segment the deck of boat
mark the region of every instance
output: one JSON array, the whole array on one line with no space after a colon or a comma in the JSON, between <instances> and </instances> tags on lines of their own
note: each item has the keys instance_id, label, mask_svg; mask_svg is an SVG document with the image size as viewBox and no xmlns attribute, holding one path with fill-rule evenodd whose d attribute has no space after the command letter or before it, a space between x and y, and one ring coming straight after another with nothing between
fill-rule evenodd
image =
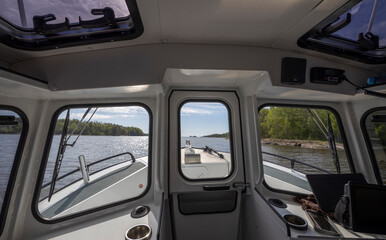
<instances>
[{"instance_id":1,"label":"deck of boat","mask_svg":"<svg viewBox=\"0 0 386 240\"><path fill-rule=\"evenodd\" d=\"M111 187L115 185L121 181L129 177L142 169L146 168L147 165L139 161L137 161L132 164L111 172L88 183L83 185L59 201L50 206L47 210L43 212L44 217L49 218L60 215L79 204L87 200Z\"/></svg>"}]
</instances>

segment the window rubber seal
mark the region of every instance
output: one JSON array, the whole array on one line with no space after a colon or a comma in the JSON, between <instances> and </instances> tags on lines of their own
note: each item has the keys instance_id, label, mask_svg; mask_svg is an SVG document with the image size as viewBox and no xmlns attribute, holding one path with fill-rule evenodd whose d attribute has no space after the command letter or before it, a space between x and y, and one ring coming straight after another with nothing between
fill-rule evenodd
<instances>
[{"instance_id":1,"label":"window rubber seal","mask_svg":"<svg viewBox=\"0 0 386 240\"><path fill-rule=\"evenodd\" d=\"M5 105L0 105L0 110L5 110L12 111L19 115L22 121L23 125L14 160L11 170L10 177L9 175L8 183L4 197L3 204L1 208L0 223L0 236L2 235L5 225L7 217L7 213L9 209L10 202L15 185L16 178L21 161L21 159L25 145L29 129L29 124L28 119L25 113L17 107Z\"/></svg>"},{"instance_id":2,"label":"window rubber seal","mask_svg":"<svg viewBox=\"0 0 386 240\"><path fill-rule=\"evenodd\" d=\"M184 175L182 171L181 160L181 152L180 154L181 146L181 142L179 139L177 148L178 154L178 170L182 178L186 180L191 182L214 181L225 180L229 178L233 175L235 168L234 156L233 141L232 120L231 116L232 116L231 110L228 104L224 101L220 99L207 99L203 98L201 99L187 99L181 102L179 106L178 107L177 113L178 117L177 125L178 136L180 140L181 138L181 108L182 108L184 104L192 102L198 103L203 102L219 103L225 105L223 106L227 109L228 115L228 123L230 140L230 144L231 166L231 170L227 176L223 178L213 178L193 179L189 178Z\"/></svg>"},{"instance_id":3,"label":"window rubber seal","mask_svg":"<svg viewBox=\"0 0 386 240\"><path fill-rule=\"evenodd\" d=\"M66 221L100 211L117 206L140 199L145 196L146 196L150 189L152 184L152 154L153 124L153 117L151 109L146 104L139 102L121 102L117 103L108 103L76 104L65 105L56 110L51 118L50 127L47 136L42 159L39 170L39 173L35 185L35 189L32 201L31 208L32 214L37 221L46 224L55 224L61 222ZM146 189L139 196L132 198L100 206L95 208L89 209L65 216L53 219L44 218L40 213L38 209L39 197L44 178L46 168L53 138L57 119L60 113L70 108L102 107L118 107L120 106L124 107L136 106L143 107L147 112L149 116L149 128L148 163L148 176Z\"/></svg>"},{"instance_id":4,"label":"window rubber seal","mask_svg":"<svg viewBox=\"0 0 386 240\"><path fill-rule=\"evenodd\" d=\"M365 142L368 154L369 154L371 164L372 164L374 175L375 173L376 180L379 185L383 185L383 181L380 172L376 158L374 152L366 127L365 123L368 116L372 113L377 111L381 111L386 110L386 107L377 107L368 110L363 114L360 120L360 124L362 132Z\"/></svg>"},{"instance_id":5,"label":"window rubber seal","mask_svg":"<svg viewBox=\"0 0 386 240\"><path fill-rule=\"evenodd\" d=\"M287 107L309 108L312 108L328 110L332 112L336 118L339 129L342 139L348 163L351 173L356 173L356 170L352 160L352 157L343 126L342 121L339 114L338 113L334 108L328 106L318 105L309 105L293 104L271 103L264 103L258 107L258 113L259 115L261 109L268 106ZM305 194L279 189L274 188L268 185L265 180L263 174L263 184L267 189L271 191L294 196L305 196ZM259 137L260 141L261 143L261 138ZM260 124L259 127L260 129Z\"/></svg>"}]
</instances>

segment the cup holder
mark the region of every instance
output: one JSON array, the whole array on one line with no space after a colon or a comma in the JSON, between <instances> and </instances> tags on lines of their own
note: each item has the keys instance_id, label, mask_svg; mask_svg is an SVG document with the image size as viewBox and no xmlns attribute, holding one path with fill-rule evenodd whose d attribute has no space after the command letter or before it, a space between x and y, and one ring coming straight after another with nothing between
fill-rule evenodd
<instances>
[{"instance_id":1,"label":"cup holder","mask_svg":"<svg viewBox=\"0 0 386 240\"><path fill-rule=\"evenodd\" d=\"M287 214L283 215L283 217L288 224L289 225L293 228L295 229L302 230L306 230L307 228L308 223L302 218L296 215L290 214Z\"/></svg>"},{"instance_id":2,"label":"cup holder","mask_svg":"<svg viewBox=\"0 0 386 240\"><path fill-rule=\"evenodd\" d=\"M136 208L132 210L131 215L132 218L140 218L146 216L149 212L150 208L146 206L140 206L136 207Z\"/></svg>"},{"instance_id":3,"label":"cup holder","mask_svg":"<svg viewBox=\"0 0 386 240\"><path fill-rule=\"evenodd\" d=\"M268 202L272 205L279 208L287 208L286 202L285 204L282 200L279 199L271 198L267 200L269 201Z\"/></svg>"},{"instance_id":4,"label":"cup holder","mask_svg":"<svg viewBox=\"0 0 386 240\"><path fill-rule=\"evenodd\" d=\"M146 240L150 239L151 235L151 229L148 225L142 224L141 225L137 225L132 227L126 232L125 237L126 240Z\"/></svg>"}]
</instances>

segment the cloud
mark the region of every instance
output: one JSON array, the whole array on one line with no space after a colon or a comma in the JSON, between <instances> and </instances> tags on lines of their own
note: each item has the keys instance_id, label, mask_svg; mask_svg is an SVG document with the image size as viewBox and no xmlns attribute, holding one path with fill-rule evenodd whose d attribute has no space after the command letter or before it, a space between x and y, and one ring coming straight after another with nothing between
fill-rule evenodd
<instances>
[{"instance_id":1,"label":"cloud","mask_svg":"<svg viewBox=\"0 0 386 240\"><path fill-rule=\"evenodd\" d=\"M114 116L108 115L99 114L95 113L92 118L92 120L99 119L108 119L113 117ZM77 119L81 119L83 117L84 113L71 113L70 116L70 118L75 119L73 118ZM86 117L85 120L87 121L91 115L93 113L89 113Z\"/></svg>"},{"instance_id":2,"label":"cloud","mask_svg":"<svg viewBox=\"0 0 386 240\"><path fill-rule=\"evenodd\" d=\"M196 114L205 115L212 114L213 112L208 110L204 110L199 108L188 107L185 107L181 108L181 114L185 115Z\"/></svg>"},{"instance_id":3,"label":"cloud","mask_svg":"<svg viewBox=\"0 0 386 240\"><path fill-rule=\"evenodd\" d=\"M225 105L221 103L217 103L217 102L215 103L200 103L199 106L201 108L213 109L217 110L221 110L226 109Z\"/></svg>"},{"instance_id":4,"label":"cloud","mask_svg":"<svg viewBox=\"0 0 386 240\"><path fill-rule=\"evenodd\" d=\"M128 107L108 107L98 108L97 112L100 113L104 113L123 114L127 114L131 116L133 116L143 114L148 114L146 110L142 107L136 106L130 106Z\"/></svg>"},{"instance_id":5,"label":"cloud","mask_svg":"<svg viewBox=\"0 0 386 240\"><path fill-rule=\"evenodd\" d=\"M184 115L189 115L193 114L206 115L212 114L213 115L218 114L222 114L227 113L227 109L222 103L214 102L213 103L209 102L202 102L204 103L196 102L191 102L184 104L182 108L181 109L181 114Z\"/></svg>"}]
</instances>

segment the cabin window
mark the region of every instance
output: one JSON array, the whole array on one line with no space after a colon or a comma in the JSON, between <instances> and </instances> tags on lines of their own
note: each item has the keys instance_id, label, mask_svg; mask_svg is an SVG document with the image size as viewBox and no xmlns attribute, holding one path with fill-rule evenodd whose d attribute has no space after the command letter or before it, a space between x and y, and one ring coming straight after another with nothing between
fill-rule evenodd
<instances>
[{"instance_id":1,"label":"cabin window","mask_svg":"<svg viewBox=\"0 0 386 240\"><path fill-rule=\"evenodd\" d=\"M346 173L350 173L351 169L346 152L345 141L344 135L341 129L337 114L329 109L309 107L285 106L266 105L259 110L259 121L263 161L265 182L271 187L277 189L295 192L309 193L311 190L305 178L305 174L326 173L324 174Z\"/></svg>"},{"instance_id":2,"label":"cabin window","mask_svg":"<svg viewBox=\"0 0 386 240\"><path fill-rule=\"evenodd\" d=\"M216 101L187 101L180 106L179 116L180 124L180 145L179 149L180 153L180 170L183 176L189 180L216 179L223 179L228 177L233 171L232 153L232 135L230 129L230 114L229 109L225 103Z\"/></svg>"},{"instance_id":3,"label":"cabin window","mask_svg":"<svg viewBox=\"0 0 386 240\"><path fill-rule=\"evenodd\" d=\"M104 207L114 204L125 202L139 197L145 194L149 186L150 158L149 146L150 142L150 118L149 111L143 106L84 106L64 108L57 112L53 120L49 142L50 146L49 151L46 155L46 165L37 205L40 215L45 219L55 219L83 213L88 210Z\"/></svg>"},{"instance_id":4,"label":"cabin window","mask_svg":"<svg viewBox=\"0 0 386 240\"><path fill-rule=\"evenodd\" d=\"M372 0L366 0L364 1L356 0L354 1L349 1L342 7L328 17L312 29L299 39L298 45L302 47L339 56L371 64L380 64L386 62L385 51L386 53L386 35L385 31L386 17L385 13L386 9L386 1Z\"/></svg>"},{"instance_id":5,"label":"cabin window","mask_svg":"<svg viewBox=\"0 0 386 240\"><path fill-rule=\"evenodd\" d=\"M0 106L0 172L1 170L0 179L0 210L1 214L0 225L0 234L1 234L6 218L6 212L11 195L12 190L16 176L16 172L18 167L18 163L20 159L26 135L28 124L25 116L21 111L10 107Z\"/></svg>"},{"instance_id":6,"label":"cabin window","mask_svg":"<svg viewBox=\"0 0 386 240\"><path fill-rule=\"evenodd\" d=\"M362 126L366 140L368 145L370 156L373 160L374 166L379 183L386 184L386 107L381 109L377 109L371 110L367 113L366 113L362 119Z\"/></svg>"},{"instance_id":7,"label":"cabin window","mask_svg":"<svg viewBox=\"0 0 386 240\"><path fill-rule=\"evenodd\" d=\"M143 33L143 27L137 6L135 0L115 0L103 1L99 0L93 1L66 1L42 0L38 2L31 0L18 0L16 1L3 1L0 10L0 41L12 47L28 50L42 50L95 43L98 42L106 42L136 38Z\"/></svg>"}]
</instances>

